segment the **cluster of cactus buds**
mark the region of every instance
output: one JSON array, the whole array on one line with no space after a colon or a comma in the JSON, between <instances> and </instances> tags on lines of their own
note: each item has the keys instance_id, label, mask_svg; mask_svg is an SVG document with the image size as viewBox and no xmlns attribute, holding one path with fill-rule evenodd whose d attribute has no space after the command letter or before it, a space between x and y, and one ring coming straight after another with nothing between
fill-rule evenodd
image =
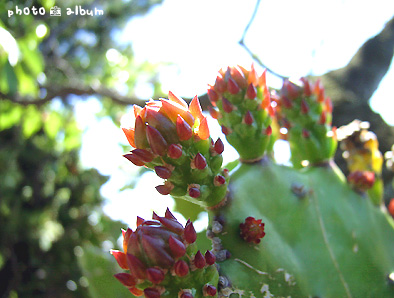
<instances>
[{"instance_id":1,"label":"cluster of cactus buds","mask_svg":"<svg viewBox=\"0 0 394 298\"><path fill-rule=\"evenodd\" d=\"M129 271L129 273L119 273L114 275L122 284L126 286L133 295L138 296L143 295L147 298L172 297L188 298L195 297L217 297L216 285L218 278L218 274L215 264L215 255L209 250L203 255L195 246L197 235L192 223L189 219L184 228L171 213L168 208L163 218L154 213L151 221L137 217L137 229L133 232L130 228L123 232L123 252L116 250L111 251L121 268Z\"/></svg>"},{"instance_id":2,"label":"cluster of cactus buds","mask_svg":"<svg viewBox=\"0 0 394 298\"><path fill-rule=\"evenodd\" d=\"M212 241L212 249L204 252L197 249L206 242L197 240L193 225L189 220L184 228L167 208L164 218L154 213L152 220L137 219L137 229L123 231L123 251L111 251L121 268L129 271L116 274L116 278L136 296L148 298L257 297L394 297L394 223L384 207L379 209L382 196L382 158L375 135L367 131L365 123L357 122L337 130L331 127L332 104L319 81L313 84L303 78L298 85L286 80L280 92L269 91L265 81L265 73L259 76L252 65L250 72L241 67L232 67L219 71L215 84L209 87L208 94L213 106L210 111L213 118L217 119L228 141L239 153L241 163L230 171L222 168L223 142L219 139L215 142L211 140L206 120L196 96L189 105L182 99L169 92L169 99L149 100L144 108L134 106L135 119L132 126L123 129L130 144L135 149L124 156L134 164L154 170L165 182L155 188L162 194L185 199L205 207L210 218L205 236ZM264 155L271 152L275 136L280 133L289 141L293 166L277 165L273 159L262 159ZM341 144L349 169L348 181L331 160L337 147L337 138L342 140ZM394 169L393 153L387 153L388 166ZM394 218L394 198L387 207Z\"/></svg>"},{"instance_id":3,"label":"cluster of cactus buds","mask_svg":"<svg viewBox=\"0 0 394 298\"><path fill-rule=\"evenodd\" d=\"M274 112L271 103L270 96L266 82L265 71L260 77L252 65L250 72L242 67L230 67L225 70L220 70L214 85L209 87L208 94L210 100L214 108L211 108L210 113L213 118L217 119L227 140L238 152L242 161L249 162L261 159L267 150L271 150L273 141L271 137L272 131L271 123Z\"/></svg>"},{"instance_id":4,"label":"cluster of cactus buds","mask_svg":"<svg viewBox=\"0 0 394 298\"><path fill-rule=\"evenodd\" d=\"M335 130L331 128L332 112L332 103L329 97L325 96L324 88L318 80L314 85L303 77L298 85L288 80L285 81L279 95L274 97L277 104L277 117L280 125L285 131L284 137L289 141L291 152L291 160L294 167L299 168L309 163L316 164L327 161L333 157L337 146Z\"/></svg>"},{"instance_id":5,"label":"cluster of cactus buds","mask_svg":"<svg viewBox=\"0 0 394 298\"><path fill-rule=\"evenodd\" d=\"M224 147L220 138L214 142L210 137L206 118L203 114L197 96L191 101L190 106L182 99L169 92L169 99L149 100L144 108L134 105L134 113L135 119L134 126L122 128L131 146L136 148L124 156L137 166L145 166L154 170L159 177L165 179L164 184L156 187L157 191L164 195L170 194L175 197L182 197L204 206L213 207L224 201L227 193L227 172L221 169L223 159L222 154Z\"/></svg>"}]
</instances>

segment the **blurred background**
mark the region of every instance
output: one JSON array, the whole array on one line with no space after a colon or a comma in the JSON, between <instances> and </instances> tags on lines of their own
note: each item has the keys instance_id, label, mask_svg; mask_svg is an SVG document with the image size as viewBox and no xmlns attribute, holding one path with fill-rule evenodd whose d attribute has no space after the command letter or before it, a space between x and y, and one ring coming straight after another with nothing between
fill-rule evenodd
<instances>
[{"instance_id":1,"label":"blurred background","mask_svg":"<svg viewBox=\"0 0 394 298\"><path fill-rule=\"evenodd\" d=\"M167 206L178 211L177 217L197 219L197 228L202 230L207 221L202 210L191 212L189 207L157 193L153 186L161 183L159 178L132 165L121 156L131 149L119 127L122 119L126 121L132 104L143 105L148 98L166 97L169 90L187 100L198 94L205 109L208 105L206 93L207 84L213 84L220 68L238 64L248 68L253 62L258 72L268 67L267 80L271 87L280 88L284 78L321 77L334 103L334 125L343 125L355 118L371 122L371 129L379 136L381 152L388 151L394 142L394 99L392 89L394 70L391 66L394 44L394 2L390 0L365 1L355 0L318 1L314 0L247 0L243 1L227 0L65 0L1 1L0 9L0 297L130 297L130 293L111 276L116 271L109 249L119 246L120 228L135 227L136 215L149 219L153 209L161 215ZM286 145L279 143L276 152L277 161L285 164L290 156ZM225 163L234 160L238 155L226 144ZM220 135L220 130L211 119L209 123L214 139ZM60 8L61 15L50 15L53 6ZM385 192L386 201L394 195L389 186ZM385 180L391 179L393 175L384 171Z\"/></svg>"}]
</instances>

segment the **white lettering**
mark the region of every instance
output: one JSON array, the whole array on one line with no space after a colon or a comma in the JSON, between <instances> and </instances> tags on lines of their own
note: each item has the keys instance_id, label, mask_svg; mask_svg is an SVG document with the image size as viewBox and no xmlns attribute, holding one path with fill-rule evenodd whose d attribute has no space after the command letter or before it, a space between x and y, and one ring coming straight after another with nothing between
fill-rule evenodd
<instances>
[{"instance_id":1,"label":"white lettering","mask_svg":"<svg viewBox=\"0 0 394 298\"><path fill-rule=\"evenodd\" d=\"M14 13L12 10L8 10L8 17L11 17Z\"/></svg>"},{"instance_id":2,"label":"white lettering","mask_svg":"<svg viewBox=\"0 0 394 298\"><path fill-rule=\"evenodd\" d=\"M16 14L21 15L22 15L22 10L17 7L19 6L16 6L15 10Z\"/></svg>"},{"instance_id":3,"label":"white lettering","mask_svg":"<svg viewBox=\"0 0 394 298\"><path fill-rule=\"evenodd\" d=\"M45 15L45 8L44 7L40 7L39 10L38 9L40 15Z\"/></svg>"},{"instance_id":4,"label":"white lettering","mask_svg":"<svg viewBox=\"0 0 394 298\"><path fill-rule=\"evenodd\" d=\"M103 15L104 13L104 11L100 9L95 8L95 15Z\"/></svg>"},{"instance_id":5,"label":"white lettering","mask_svg":"<svg viewBox=\"0 0 394 298\"><path fill-rule=\"evenodd\" d=\"M29 7L25 7L23 10L23 12L25 15L29 15L30 13L30 8Z\"/></svg>"}]
</instances>

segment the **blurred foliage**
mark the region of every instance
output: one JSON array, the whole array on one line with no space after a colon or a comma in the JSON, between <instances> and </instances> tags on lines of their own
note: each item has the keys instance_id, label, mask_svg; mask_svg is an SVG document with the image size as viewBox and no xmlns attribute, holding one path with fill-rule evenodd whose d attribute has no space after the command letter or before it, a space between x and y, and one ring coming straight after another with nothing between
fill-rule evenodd
<instances>
[{"instance_id":1,"label":"blurred foliage","mask_svg":"<svg viewBox=\"0 0 394 298\"><path fill-rule=\"evenodd\" d=\"M99 191L102 184L108 179L93 169L81 170L78 164L78 152L69 143L73 144L76 133L68 128L76 125L72 121L61 127L54 125L50 128L46 128L47 123L55 123L63 119L54 120L58 115L51 116L26 108L19 113L21 117L36 114L30 118L48 117L47 121L32 132L26 128L28 121L20 121L17 125L9 126L10 120L6 118L21 107L9 104L6 110L3 102L1 112L0 151L0 187L1 191L0 212L0 224L2 228L0 234L0 292L5 298L12 289L20 297L87 297L87 283L78 266L76 256L83 254L82 243L89 243L100 247L104 241L116 242L121 224L113 222L102 214L99 205L102 201ZM60 136L66 141L59 142ZM60 148L59 143L64 143Z\"/></svg>"},{"instance_id":2,"label":"blurred foliage","mask_svg":"<svg viewBox=\"0 0 394 298\"><path fill-rule=\"evenodd\" d=\"M98 116L116 118L119 112L124 110L124 105L116 104L118 99L135 98L134 88L142 79L151 84L154 94L160 93L160 87L154 71L156 66L148 63L138 63L134 60L131 45L120 40L122 29L131 18L145 13L162 0L122 0L102 1L83 0L73 1L34 0L30 1L1 1L0 6L1 15L0 24L0 255L0 297L89 297L89 294L100 297L112 297L115 291L120 298L124 289L112 276L111 266L116 264L107 251L115 246L122 224L111 220L102 213L101 206L103 199L100 194L100 188L108 179L93 169L82 169L78 160L82 134L74 118L75 95L94 95L101 98L102 110ZM76 6L86 9L102 9L104 16L66 15L67 7L74 10ZM53 17L48 14L54 4L62 9L62 16ZM44 7L46 11L45 15L32 15L32 6L37 8ZM30 8L30 14L15 15L16 5L19 9ZM14 10L14 15L8 17L7 10ZM107 292L102 292L105 283Z\"/></svg>"}]
</instances>

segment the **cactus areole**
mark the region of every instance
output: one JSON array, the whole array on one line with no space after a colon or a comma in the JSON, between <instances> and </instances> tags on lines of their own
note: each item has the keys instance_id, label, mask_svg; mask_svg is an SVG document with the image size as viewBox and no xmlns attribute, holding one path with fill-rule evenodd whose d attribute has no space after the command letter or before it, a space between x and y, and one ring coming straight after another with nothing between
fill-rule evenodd
<instances>
[{"instance_id":1,"label":"cactus areole","mask_svg":"<svg viewBox=\"0 0 394 298\"><path fill-rule=\"evenodd\" d=\"M272 297L377 298L394 297L394 220L394 204L390 204L388 213L382 202L382 156L377 148L377 141L359 121L351 127L338 129L331 127L332 104L319 81L313 83L304 78L298 83L285 81L282 90L272 90L267 87L265 73L259 76L253 66L250 71L238 66L220 70L215 82L207 91L212 104L209 114L218 121L227 140L239 153L240 163L230 171L222 167L223 140L211 140L206 117L202 112L197 96L189 104L170 92L167 99L149 100L143 108L134 105L134 118L132 126L122 128L133 150L123 156L137 166L144 166L154 171L164 182L155 187L160 194L186 200L202 206L208 211L209 223L205 235L197 234L190 219L183 227L168 209L163 217L153 214L152 219L137 218L137 230L123 230L123 250L111 250L121 269L115 276L131 292L131 296L183 298L199 297L262 298ZM280 137L290 143L292 166L276 165L272 152L274 141ZM338 139L342 139L350 174L346 178L333 161ZM212 245L209 250L202 250L204 237L210 238Z\"/></svg>"}]
</instances>

